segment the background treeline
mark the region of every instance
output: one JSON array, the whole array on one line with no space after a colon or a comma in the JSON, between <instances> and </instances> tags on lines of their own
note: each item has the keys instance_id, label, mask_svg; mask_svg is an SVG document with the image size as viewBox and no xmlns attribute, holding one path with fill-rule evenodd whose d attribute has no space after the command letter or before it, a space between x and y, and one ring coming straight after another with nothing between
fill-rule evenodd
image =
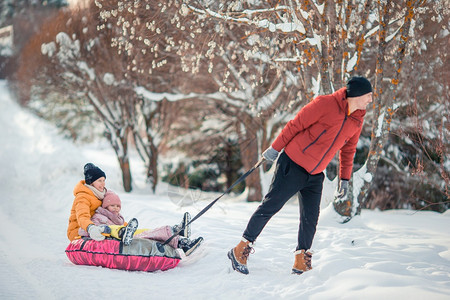
<instances>
[{"instance_id":1,"label":"background treeline","mask_svg":"<svg viewBox=\"0 0 450 300\"><path fill-rule=\"evenodd\" d=\"M0 26L15 24L14 54L3 59L8 61L0 70L9 80L22 104L56 124L69 137L82 143L104 135L114 149L122 171L125 191L132 191L132 172L129 161L129 149L136 148L147 169L147 177L153 190L161 179L178 185L222 192L256 162L262 151L270 145L282 127L305 104L319 94L330 93L342 87L351 75L365 75L374 85L374 101L366 116L366 121L355 159L355 175L365 178L363 186L352 185L352 194L364 207L386 209L395 208L430 209L444 212L449 206L449 75L447 49L449 45L449 1L263 1L259 4L249 1L213 1L95 0L70 8L58 1L26 1L2 2ZM260 201L263 195L260 174L256 171L236 192L246 191L248 201ZM328 180L335 180L338 158L327 169Z\"/></svg>"}]
</instances>

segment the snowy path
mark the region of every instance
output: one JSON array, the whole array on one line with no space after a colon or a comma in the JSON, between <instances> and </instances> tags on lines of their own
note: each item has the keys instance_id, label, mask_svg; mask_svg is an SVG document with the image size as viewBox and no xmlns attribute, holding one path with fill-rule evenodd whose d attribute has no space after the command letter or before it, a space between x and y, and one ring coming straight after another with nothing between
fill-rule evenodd
<instances>
[{"instance_id":1,"label":"snowy path","mask_svg":"<svg viewBox=\"0 0 450 300\"><path fill-rule=\"evenodd\" d=\"M107 175L107 185L120 194L123 202L123 214L126 218L137 217L142 225L150 227L177 223L186 209L194 215L215 197L209 194L198 195L208 201L199 201L190 206L179 208L168 198L166 185L159 185L157 195L147 194L147 187L140 182L138 170L135 177L137 189L131 194L124 193L120 185L120 175L113 153L101 145L78 147L57 135L56 129L21 109L11 101L4 84L0 80L0 155L1 159L0 186L2 193L0 204L0 267L3 271L0 277L0 299L69 299L90 298L103 299L120 297L140 299L213 299L428 299L450 299L450 213L440 214L429 212L393 211L383 212L367 211L344 226L335 222L332 210L328 207L323 209L314 245L313 270L300 276L291 275L297 228L298 206L291 201L269 223L259 238L249 262L250 276L244 276L232 271L226 252L237 243L248 219L258 204L242 202L239 198L225 197L193 224L193 235L202 235L205 239L204 245L189 258L184 258L177 268L168 271L151 273L130 272L85 266L74 266L67 258L64 251L68 243L66 236L67 219L72 202L72 189L81 178L83 164L91 160L103 168Z\"/></svg>"}]
</instances>

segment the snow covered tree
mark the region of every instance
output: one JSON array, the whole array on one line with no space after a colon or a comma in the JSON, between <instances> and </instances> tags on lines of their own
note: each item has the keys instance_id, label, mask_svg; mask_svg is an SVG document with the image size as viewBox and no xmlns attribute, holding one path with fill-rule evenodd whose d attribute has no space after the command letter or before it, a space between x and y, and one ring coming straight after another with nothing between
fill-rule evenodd
<instances>
[{"instance_id":1,"label":"snow covered tree","mask_svg":"<svg viewBox=\"0 0 450 300\"><path fill-rule=\"evenodd\" d=\"M396 117L389 120L390 111L382 110L383 115L376 119L388 118L391 134L385 137L384 147L381 152L375 182L370 190L370 199L364 203L364 207L431 209L444 212L449 206L449 179L450 167L448 166L449 130L447 123L449 118L448 85L449 71L445 66L449 60L445 50L448 41L448 34L449 1L429 1L420 3L407 2L408 5L417 5L409 7L404 19L404 25L398 30L406 32L397 37L397 51L393 48L384 50L386 59L384 70L385 76L391 80L391 88L385 88L381 91L386 101L390 101ZM411 20L407 19L414 16Z\"/></svg>"},{"instance_id":2,"label":"snow covered tree","mask_svg":"<svg viewBox=\"0 0 450 300\"><path fill-rule=\"evenodd\" d=\"M220 1L204 3L197 1L183 1L188 9L203 19L215 19L218 24L227 23L244 24L253 29L248 32L262 33L269 37L277 36L277 42L272 44L272 48L277 48L271 56L264 48L257 48L273 62L292 62L288 69L295 69L293 62L298 70L297 78L302 84L306 95L314 96L320 93L329 93L343 85L350 75L359 73L371 78L374 83L375 95L370 149L366 165L357 175L362 177L363 186L354 186L351 196L357 197L359 202L366 202L369 189L388 136L391 131L391 124L395 111L409 100L397 97L399 90L398 86L402 79L401 72L408 43L412 38L415 23L434 4L430 4L424 9L425 1L408 1L404 3L396 3L389 1L368 1L359 2L351 1L276 1L257 4L243 1Z\"/></svg>"},{"instance_id":3,"label":"snow covered tree","mask_svg":"<svg viewBox=\"0 0 450 300\"><path fill-rule=\"evenodd\" d=\"M236 135L234 121L224 114L217 114L218 105L214 102L208 102L200 100L189 100L185 101L171 102L172 109L176 116L171 124L171 128L167 136L165 146L167 153L181 152L186 155L180 163L187 169L188 175L183 180L182 186L197 188L204 190L217 191L222 191L230 187L239 176L242 175L242 165L240 155L240 149ZM169 176L179 171L175 170L178 166L172 162L171 174L165 174L170 179L176 176Z\"/></svg>"},{"instance_id":4,"label":"snow covered tree","mask_svg":"<svg viewBox=\"0 0 450 300\"><path fill-rule=\"evenodd\" d=\"M234 124L241 148L242 161L247 169L258 159L259 153L268 146L282 125L306 102L321 93L330 93L343 86L351 75L360 74L370 78L374 84L375 92L374 110L368 116L368 123L372 122L371 145L367 162L357 176L362 176L364 185L353 187L354 192L349 194L364 203L391 128L393 115L404 99L396 97L400 90L397 86L402 83L401 69L407 47L417 19L424 13L424 5L433 6L425 1L408 1L404 3L396 3L389 1L269 1L256 3L252 1L159 1L153 0L112 3L107 0L98 0L97 5L101 7L103 19L116 19L122 34L116 40L119 51L125 49L128 55L135 56L141 52L145 54L158 52L157 46L164 50L159 57L151 57L155 68L169 64L167 57L174 59L174 54L180 58L180 68L196 83L210 82L210 89L197 87L197 98L216 102L218 107ZM250 183L249 200L260 200L261 196L258 183ZM159 40L157 44L150 43L150 38ZM186 93L193 91L187 86L183 86ZM252 179L260 181L257 175Z\"/></svg>"},{"instance_id":5,"label":"snow covered tree","mask_svg":"<svg viewBox=\"0 0 450 300\"><path fill-rule=\"evenodd\" d=\"M35 108L45 107L47 101L58 98L60 104L65 103L57 108L59 112L65 110L63 114L67 120L73 117L74 112L70 110L76 105L78 112L85 111L88 116L95 112L95 117L103 123L105 130L105 134L116 153L122 173L123 183L125 191L131 191L131 174L128 153L128 139L132 128L130 119L134 118L135 104L137 95L122 71L129 65L125 58L117 56L117 51L110 51L109 40L106 36L108 32L98 35L96 31L96 19L95 10L82 10L77 12L69 11L60 14L58 18L52 20L44 25L40 35L35 36L23 51L18 72L20 91L25 99L33 96L36 101ZM43 56L39 56L38 52L42 52ZM29 90L29 86L33 86L33 90Z\"/></svg>"},{"instance_id":6,"label":"snow covered tree","mask_svg":"<svg viewBox=\"0 0 450 300\"><path fill-rule=\"evenodd\" d=\"M387 140L392 131L392 126L394 115L400 108L414 104L409 97L402 97L402 88L413 88L408 86L407 77L402 75L403 64L407 59L406 54L416 43L414 34L416 22L423 18L428 17L426 13L432 6L424 7L425 1L408 1L403 4L395 4L391 2L380 1L377 5L379 20L377 30L378 40L376 62L377 60L374 92L375 96L370 149L366 165L358 174L364 179L361 187L356 187L354 195L358 195L358 201L364 205L368 201L369 195L368 191L372 183L372 179L376 172L379 161L383 156L383 161L388 161L385 151ZM357 208L359 213L362 204Z\"/></svg>"},{"instance_id":7,"label":"snow covered tree","mask_svg":"<svg viewBox=\"0 0 450 300\"><path fill-rule=\"evenodd\" d=\"M293 81L291 74L280 75L285 70L256 51L261 46L270 52L271 46L276 40L259 40L258 35L250 36L244 27L226 23L216 24L215 20L201 20L196 15L189 12L189 8L177 1L170 2L162 1L130 1L117 3L105 0L96 2L106 20L116 20L123 34L114 40L119 52L133 57L140 56L153 60L153 70L140 70L141 74L150 73L169 64L169 59L174 59L177 65L172 65L171 71L183 71L182 78L194 83L190 85L172 81L172 93L178 93L177 101L194 98L209 102L214 102L217 108L214 114L218 116L223 114L229 118L237 135L244 168L249 169L256 163L262 148L267 146L280 122L267 122L273 119L273 113L286 107L283 101L291 97ZM249 201L260 201L262 195L259 174L255 173L247 182ZM270 126L269 134L263 129Z\"/></svg>"},{"instance_id":8,"label":"snow covered tree","mask_svg":"<svg viewBox=\"0 0 450 300\"><path fill-rule=\"evenodd\" d=\"M170 128L170 124L173 120L174 114L170 110L170 102L173 102L196 98L196 91L201 90L211 82L206 75L194 85L191 76L180 76L181 69L180 59L171 49L178 49L173 40L180 31L173 25L171 20L157 10L152 9L151 3L147 5L148 9L138 10L139 5L135 6L132 2L99 1L95 2L100 11L101 23L98 28L100 32L111 30L116 31L109 38L110 45L115 49L116 55L130 61L124 70L128 79L133 80L134 89L138 96L137 109L139 116L132 125L134 138L139 153L148 167L147 175L155 187L158 177L157 164L159 149ZM150 28L155 31L155 34L142 34Z\"/></svg>"},{"instance_id":9,"label":"snow covered tree","mask_svg":"<svg viewBox=\"0 0 450 300\"><path fill-rule=\"evenodd\" d=\"M439 97L448 91L448 85L443 78L433 73L428 76L438 79L422 88L436 88L438 105L432 106L420 101L421 91L413 92L408 75L425 66L420 58L406 65L411 55L432 47L419 41L415 34L424 33L428 42L446 39L449 24L444 24L436 37L433 32L425 33L423 28L435 28L429 24L445 23L448 18L447 2L407 1L403 3L388 1L271 1L259 2L249 1L131 0L119 2L110 0L95 0L98 13L89 26L80 26L66 36L60 34L57 43L46 42L45 52L71 38L68 48L73 50L79 42L81 49L86 49L85 66L72 64L70 72L87 79L87 87L74 89L73 95L83 94L98 116L105 120L104 110L112 113L109 123L110 137L121 136L123 140L115 146L118 152L126 145L128 133L133 136L139 153L148 167L147 176L155 185L158 177L156 168L159 149L167 144L177 146L186 145L186 139L169 139L168 131L190 121L186 111L179 110L176 117L172 111L177 102L183 107L182 101L191 101L209 117L192 120L192 131L185 134L192 144L208 150L211 144L205 144L204 132L210 132L209 141L236 139L244 168L249 169L258 159L261 152L268 147L283 125L308 101L319 94L330 93L343 86L349 77L355 74L365 75L373 82L375 99L372 110L368 111L364 131L361 141L370 140L361 152L369 157L362 160L361 169L353 176L358 185L352 186L350 195L367 207L379 160L402 169L399 157L393 154L398 147L391 147L392 135L402 131L427 142L414 144L420 151L417 162L411 163L411 169L418 170L425 156L431 169L437 170L440 175L431 182L436 187L448 182L447 143L448 129L445 122L445 97ZM423 128L427 128L422 110L438 112L442 118L433 118L432 124L438 125L429 138L406 126L396 126L396 122L420 118ZM262 198L259 174L255 173L247 179L248 201L258 201ZM442 68L447 55L441 51L436 60L426 62L436 69ZM430 148L424 144L433 144L433 155L426 155ZM414 64L417 68L408 68L407 74L401 70ZM417 111L404 111L408 107L418 107ZM93 15L97 10L92 6L88 12ZM93 98L86 90L95 91ZM400 111L398 121L393 116ZM101 63L92 63L99 58Z\"/></svg>"}]
</instances>

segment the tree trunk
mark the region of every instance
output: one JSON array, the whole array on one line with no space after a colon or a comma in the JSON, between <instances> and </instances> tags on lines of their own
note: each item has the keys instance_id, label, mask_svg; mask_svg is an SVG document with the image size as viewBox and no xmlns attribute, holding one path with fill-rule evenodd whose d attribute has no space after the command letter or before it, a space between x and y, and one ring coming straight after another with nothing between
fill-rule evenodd
<instances>
[{"instance_id":1,"label":"tree trunk","mask_svg":"<svg viewBox=\"0 0 450 300\"><path fill-rule=\"evenodd\" d=\"M367 172L371 174L373 179L377 168L378 162L382 153L386 134L384 131L385 124L384 123L385 119L383 115L383 109L385 105L383 101L383 88L382 81L384 77L385 56L387 47L386 38L388 19L387 4L381 5L381 3L379 9L380 27L378 33L379 42L376 66L376 76L374 88L373 99L374 118L372 127L371 138L371 143L367 160ZM358 216L361 212L362 206L367 199L369 189L371 185L371 181L365 181L357 197L358 205L356 213ZM349 196L353 202L353 192Z\"/></svg>"},{"instance_id":2,"label":"tree trunk","mask_svg":"<svg viewBox=\"0 0 450 300\"><path fill-rule=\"evenodd\" d=\"M122 173L123 186L125 191L127 192L131 192L132 188L132 180L130 166L128 157L123 157L125 158L118 158L120 166Z\"/></svg>"},{"instance_id":3,"label":"tree trunk","mask_svg":"<svg viewBox=\"0 0 450 300\"><path fill-rule=\"evenodd\" d=\"M225 147L226 156L225 167L226 186L227 189L231 187L233 183L234 171L232 165L233 150L231 145L227 143Z\"/></svg>"},{"instance_id":4,"label":"tree trunk","mask_svg":"<svg viewBox=\"0 0 450 300\"><path fill-rule=\"evenodd\" d=\"M249 170L255 165L259 158L257 130L251 116L246 114L242 116L241 121L244 121L240 124L238 124L237 128L240 138L240 145L241 158L245 171ZM247 202L257 202L261 201L262 197L262 192L261 181L259 172L255 172L246 178L246 186L248 190ZM239 128L240 126L245 128Z\"/></svg>"},{"instance_id":5,"label":"tree trunk","mask_svg":"<svg viewBox=\"0 0 450 300\"><path fill-rule=\"evenodd\" d=\"M399 78L403 60L406 53L406 45L409 39L411 22L414 16L415 5L419 6L424 1L407 1L407 13L405 14L404 25L400 33L399 43L394 62L394 70L396 70L389 86L389 93L385 93L385 97L381 97L383 90L381 87L383 77L383 68L386 63L384 59L386 52L386 25L389 18L386 7L380 7L380 16L379 47L376 72L377 73L375 91L376 102L375 118L372 130L372 138L367 165L367 172L371 174L371 178L373 178L386 141L391 129L390 125L396 110L395 106L396 92L398 88ZM362 206L367 201L368 191L371 185L371 181L365 181L358 196L358 200L359 204L357 214L360 214ZM384 99L384 103L381 103L382 99Z\"/></svg>"},{"instance_id":6,"label":"tree trunk","mask_svg":"<svg viewBox=\"0 0 450 300\"><path fill-rule=\"evenodd\" d=\"M158 157L159 153L157 148L152 142L150 145L150 151L151 155L149 160L149 164L147 168L147 178L151 183L152 192L155 193L157 182L158 184L158 174L157 167Z\"/></svg>"}]
</instances>

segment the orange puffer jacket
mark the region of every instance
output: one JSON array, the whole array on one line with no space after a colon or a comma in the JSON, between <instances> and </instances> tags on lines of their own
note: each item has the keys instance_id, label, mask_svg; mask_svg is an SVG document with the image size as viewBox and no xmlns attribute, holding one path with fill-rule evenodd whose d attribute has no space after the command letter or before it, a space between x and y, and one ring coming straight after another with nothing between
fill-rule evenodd
<instances>
[{"instance_id":1,"label":"orange puffer jacket","mask_svg":"<svg viewBox=\"0 0 450 300\"><path fill-rule=\"evenodd\" d=\"M85 185L85 181L81 180L75 187L73 193L75 197L70 214L68 227L67 231L67 235L70 241L74 240L78 235L78 229L81 228L87 231L88 224L93 224L91 218L94 214L96 210L102 203L102 201L96 197L92 191L87 187Z\"/></svg>"},{"instance_id":2,"label":"orange puffer jacket","mask_svg":"<svg viewBox=\"0 0 450 300\"><path fill-rule=\"evenodd\" d=\"M332 94L328 95L319 96L302 108L293 120L289 121L275 140L272 145L275 150L280 151L284 148L287 155L296 163L312 174L317 174L323 171L332 159L336 153L340 150L340 169L339 174L340 178L349 180L352 172L354 155L356 151L356 147L361 131L366 110L357 110L348 116L348 102L346 98L346 88L342 88Z\"/></svg>"}]
</instances>

